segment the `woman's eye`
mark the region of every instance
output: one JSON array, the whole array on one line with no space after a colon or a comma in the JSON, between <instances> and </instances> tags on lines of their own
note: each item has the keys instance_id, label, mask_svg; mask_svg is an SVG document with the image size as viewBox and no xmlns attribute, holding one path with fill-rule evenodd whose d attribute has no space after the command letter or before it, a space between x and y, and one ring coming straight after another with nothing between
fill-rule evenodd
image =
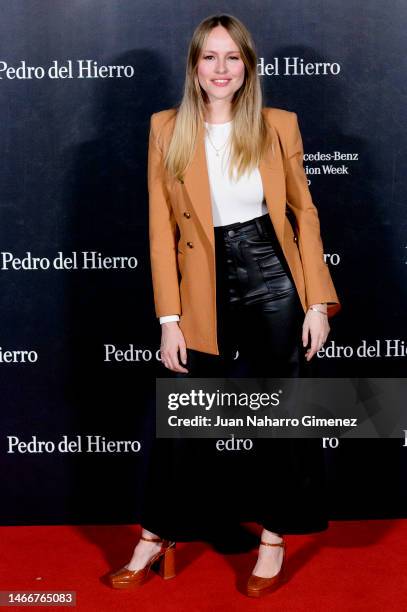
<instances>
[{"instance_id":1,"label":"woman's eye","mask_svg":"<svg viewBox=\"0 0 407 612\"><path fill-rule=\"evenodd\" d=\"M237 56L230 56L228 59L238 60L240 58ZM209 56L204 56L204 59L209 59L215 57L212 55L207 55Z\"/></svg>"}]
</instances>

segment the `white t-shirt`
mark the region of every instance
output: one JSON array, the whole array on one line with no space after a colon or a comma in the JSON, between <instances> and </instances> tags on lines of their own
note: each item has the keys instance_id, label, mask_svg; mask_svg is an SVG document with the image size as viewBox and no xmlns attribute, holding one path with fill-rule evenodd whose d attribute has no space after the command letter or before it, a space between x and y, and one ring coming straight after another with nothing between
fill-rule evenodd
<instances>
[{"instance_id":1,"label":"white t-shirt","mask_svg":"<svg viewBox=\"0 0 407 612\"><path fill-rule=\"evenodd\" d=\"M237 222L243 222L266 214L268 210L264 195L261 177L258 168L249 173L247 171L237 182L234 174L231 181L228 174L228 159L230 152L230 137L232 121L220 124L211 124L205 121L205 146L211 197L213 223L215 227L227 225ZM160 323L179 320L179 315L168 315L160 317Z\"/></svg>"}]
</instances>

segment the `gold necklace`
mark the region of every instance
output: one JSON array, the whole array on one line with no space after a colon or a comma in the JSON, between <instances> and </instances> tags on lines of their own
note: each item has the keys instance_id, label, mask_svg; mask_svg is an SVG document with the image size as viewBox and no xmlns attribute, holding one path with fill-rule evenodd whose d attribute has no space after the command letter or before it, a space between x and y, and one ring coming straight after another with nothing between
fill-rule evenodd
<instances>
[{"instance_id":1,"label":"gold necklace","mask_svg":"<svg viewBox=\"0 0 407 612\"><path fill-rule=\"evenodd\" d=\"M219 157L219 153L225 146L228 142L230 138L230 136L229 134L224 144L219 148L215 147L210 136L210 135L209 131L207 127L205 127L206 131L207 132L209 141L211 145L215 151L217 157Z\"/></svg>"}]
</instances>

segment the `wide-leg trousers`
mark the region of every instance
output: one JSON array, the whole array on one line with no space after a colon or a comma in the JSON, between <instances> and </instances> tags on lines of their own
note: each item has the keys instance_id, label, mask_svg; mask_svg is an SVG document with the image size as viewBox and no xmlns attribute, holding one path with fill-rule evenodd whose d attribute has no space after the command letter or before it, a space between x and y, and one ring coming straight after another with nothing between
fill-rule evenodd
<instances>
[{"instance_id":1,"label":"wide-leg trousers","mask_svg":"<svg viewBox=\"0 0 407 612\"><path fill-rule=\"evenodd\" d=\"M180 540L200 539L222 524L245 521L254 521L277 533L306 533L325 530L328 526L326 498L324 455L320 438L254 438L250 450L220 450L215 438L185 439L157 439L154 443L144 497L141 523L143 527L165 538ZM270 218L268 214L248 221L215 228L217 325L219 357L187 348L187 373L174 373L174 377L247 377L286 378L312 376L313 363L305 361L305 349L302 345L302 328L304 314L292 276L277 239Z\"/></svg>"}]
</instances>

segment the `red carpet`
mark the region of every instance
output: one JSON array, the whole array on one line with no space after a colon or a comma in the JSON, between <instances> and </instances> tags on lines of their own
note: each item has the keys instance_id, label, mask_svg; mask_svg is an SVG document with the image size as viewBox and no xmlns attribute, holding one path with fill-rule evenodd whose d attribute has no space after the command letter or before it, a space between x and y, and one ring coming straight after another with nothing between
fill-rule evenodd
<instances>
[{"instance_id":1,"label":"red carpet","mask_svg":"<svg viewBox=\"0 0 407 612\"><path fill-rule=\"evenodd\" d=\"M140 588L130 591L115 591L103 583L105 574L126 564L138 538L139 528L135 526L64 526L0 527L2 549L0 554L1 590L72 590L77 592L77 609L84 612L117 610L166 611L209 611L270 610L304 612L330 611L407 611L407 520L332 522L328 531L308 536L286 536L288 581L277 591L261 599L250 600L241 591L255 563L257 548L237 553L220 553L205 542L177 543L177 577L166 581L152 571L149 581ZM259 533L258 525L243 525L243 532Z\"/></svg>"}]
</instances>

